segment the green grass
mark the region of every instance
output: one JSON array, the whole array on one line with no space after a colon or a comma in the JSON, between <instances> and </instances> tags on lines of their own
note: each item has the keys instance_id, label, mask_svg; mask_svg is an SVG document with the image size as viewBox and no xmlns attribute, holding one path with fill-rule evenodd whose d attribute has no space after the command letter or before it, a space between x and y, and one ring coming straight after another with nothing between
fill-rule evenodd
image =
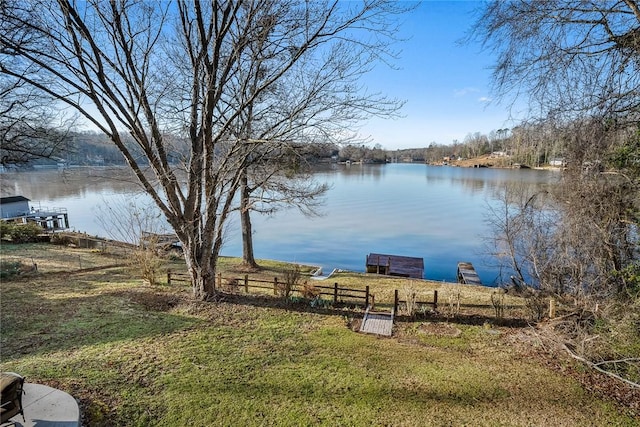
<instances>
[{"instance_id":1,"label":"green grass","mask_svg":"<svg viewBox=\"0 0 640 427\"><path fill-rule=\"evenodd\" d=\"M18 371L32 382L41 382L63 389L80 400L87 425L105 426L324 425L372 426L377 425L422 426L436 425L511 426L549 425L564 426L636 425L636 420L609 401L594 397L573 379L547 367L528 355L529 348L517 339L517 329L447 322L435 319L398 324L393 339L355 333L347 327L349 312L313 312L301 306L282 307L229 302L205 303L191 301L189 287L146 286L125 267L70 275L39 275L1 283L2 370ZM392 286L367 277L367 283L382 290ZM356 277L345 274L352 286L365 286Z\"/></svg>"}]
</instances>

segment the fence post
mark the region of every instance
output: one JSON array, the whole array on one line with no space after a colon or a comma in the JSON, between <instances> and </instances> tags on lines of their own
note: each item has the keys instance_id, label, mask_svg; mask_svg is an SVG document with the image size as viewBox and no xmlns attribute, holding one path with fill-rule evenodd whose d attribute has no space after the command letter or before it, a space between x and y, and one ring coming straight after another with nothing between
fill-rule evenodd
<instances>
[{"instance_id":1,"label":"fence post","mask_svg":"<svg viewBox=\"0 0 640 427\"><path fill-rule=\"evenodd\" d=\"M338 303L337 302L338 294L338 284L336 281L334 284L334 304Z\"/></svg>"},{"instance_id":2,"label":"fence post","mask_svg":"<svg viewBox=\"0 0 640 427\"><path fill-rule=\"evenodd\" d=\"M369 295L370 288L369 290L369 285L366 286L365 299L365 310L369 305Z\"/></svg>"},{"instance_id":3,"label":"fence post","mask_svg":"<svg viewBox=\"0 0 640 427\"><path fill-rule=\"evenodd\" d=\"M371 310L374 310L375 308L375 295L373 294L371 294Z\"/></svg>"},{"instance_id":4,"label":"fence post","mask_svg":"<svg viewBox=\"0 0 640 427\"><path fill-rule=\"evenodd\" d=\"M434 290L433 308L435 312L436 310L437 312L438 296L438 291L436 290Z\"/></svg>"},{"instance_id":5,"label":"fence post","mask_svg":"<svg viewBox=\"0 0 640 427\"><path fill-rule=\"evenodd\" d=\"M278 293L278 279L276 276L274 279L274 295L277 295Z\"/></svg>"},{"instance_id":6,"label":"fence post","mask_svg":"<svg viewBox=\"0 0 640 427\"><path fill-rule=\"evenodd\" d=\"M397 289L395 289L394 294L394 304L393 311L396 315L397 313L399 298L399 294Z\"/></svg>"},{"instance_id":7,"label":"fence post","mask_svg":"<svg viewBox=\"0 0 640 427\"><path fill-rule=\"evenodd\" d=\"M245 274L244 279L245 294L246 293L250 292L248 290L248 274Z\"/></svg>"},{"instance_id":8,"label":"fence post","mask_svg":"<svg viewBox=\"0 0 640 427\"><path fill-rule=\"evenodd\" d=\"M171 269L168 269L167 272L167 284L170 285L171 285Z\"/></svg>"},{"instance_id":9,"label":"fence post","mask_svg":"<svg viewBox=\"0 0 640 427\"><path fill-rule=\"evenodd\" d=\"M218 274L218 279L217 284L218 282L218 288L221 289L222 289L222 275L220 271ZM216 288L216 284L214 280L214 291Z\"/></svg>"}]
</instances>

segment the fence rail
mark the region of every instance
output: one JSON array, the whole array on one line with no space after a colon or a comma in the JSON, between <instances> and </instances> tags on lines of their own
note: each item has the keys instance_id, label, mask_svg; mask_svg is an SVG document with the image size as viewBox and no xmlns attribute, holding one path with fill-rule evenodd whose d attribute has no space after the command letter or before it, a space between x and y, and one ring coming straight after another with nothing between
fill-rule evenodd
<instances>
[{"instance_id":1,"label":"fence rail","mask_svg":"<svg viewBox=\"0 0 640 427\"><path fill-rule=\"evenodd\" d=\"M434 311L438 310L437 309L438 301L438 291L434 290L433 301L416 301L418 300L413 301L413 304L420 306L432 305ZM407 305L407 301L403 301L399 299L399 291L396 289L394 292L394 313L398 313L398 307L401 303ZM413 294L412 297L415 298L415 294Z\"/></svg>"},{"instance_id":2,"label":"fence rail","mask_svg":"<svg viewBox=\"0 0 640 427\"><path fill-rule=\"evenodd\" d=\"M315 284L307 285L307 291L318 297L328 297L334 303L356 300L365 307L376 307L375 295L370 292L369 285L364 289L342 287L336 282L332 285L319 285ZM286 283L276 277L270 280L251 278L247 274L242 277L224 277L219 273L216 279L216 288L224 291L237 292L242 289L247 294L253 289L272 291L274 295L280 295L285 291ZM167 283L190 283L191 279L188 273L182 272L169 271L167 273ZM420 307L431 306L435 312L438 308L438 291L434 289L432 301L420 301L415 299L415 294L411 296L411 304ZM407 307L407 301L399 299L399 290L394 290L393 311L398 314L400 306ZM305 285L292 285L287 293L305 295ZM491 308L492 306L488 304L458 303L458 307L473 308ZM518 305L506 305L505 308L518 308Z\"/></svg>"},{"instance_id":3,"label":"fence rail","mask_svg":"<svg viewBox=\"0 0 640 427\"><path fill-rule=\"evenodd\" d=\"M375 301L374 295L370 293L370 289L368 285L363 289L340 287L336 281L333 286L319 285L308 285L305 289L305 285L290 285L289 293L296 293L303 295L306 293L311 293L316 296L328 296L332 299L333 303L344 302L348 299L351 300L361 300L364 306L374 305ZM220 274L217 275L216 286L218 289L234 291L243 288L246 294L252 288L273 291L274 295L278 295L284 292L287 284L276 277L272 280L250 278L248 274L241 278L235 277L224 277ZM173 283L190 283L191 279L188 273L167 270L167 282L169 285Z\"/></svg>"}]
</instances>

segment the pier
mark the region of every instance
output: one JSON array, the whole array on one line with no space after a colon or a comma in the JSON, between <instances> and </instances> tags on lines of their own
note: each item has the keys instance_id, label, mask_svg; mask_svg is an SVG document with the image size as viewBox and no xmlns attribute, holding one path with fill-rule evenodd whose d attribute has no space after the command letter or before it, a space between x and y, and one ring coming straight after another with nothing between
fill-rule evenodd
<instances>
[{"instance_id":1,"label":"pier","mask_svg":"<svg viewBox=\"0 0 640 427\"><path fill-rule=\"evenodd\" d=\"M371 273L420 279L424 278L424 262L423 258L381 254L371 253L366 257L366 272Z\"/></svg>"},{"instance_id":2,"label":"pier","mask_svg":"<svg viewBox=\"0 0 640 427\"><path fill-rule=\"evenodd\" d=\"M458 265L457 274L459 283L471 285L477 285L482 286L482 283L472 263L468 262L459 262Z\"/></svg>"}]
</instances>

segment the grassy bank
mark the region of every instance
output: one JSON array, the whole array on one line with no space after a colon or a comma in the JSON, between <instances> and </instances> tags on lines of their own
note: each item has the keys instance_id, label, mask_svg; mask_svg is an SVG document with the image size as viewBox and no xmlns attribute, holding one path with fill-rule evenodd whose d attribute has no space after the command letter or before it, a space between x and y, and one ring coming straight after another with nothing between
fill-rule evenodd
<instances>
[{"instance_id":1,"label":"grassy bank","mask_svg":"<svg viewBox=\"0 0 640 427\"><path fill-rule=\"evenodd\" d=\"M236 425L402 425L406 426L429 425L536 425L565 426L635 425L638 420L612 401L591 394L572 377L559 372L531 355L536 343L512 322L493 322L491 309L479 309L452 316L429 314L413 322L398 322L393 338L386 339L355 333L351 327L360 314L358 310L337 308L314 311L305 304L282 304L272 296L232 296L211 304L191 301L189 287L182 285L147 287L126 267L113 267L102 270L75 272L73 266L58 268L50 255L50 268L41 261L37 273L29 273L16 280L3 280L1 297L2 369L24 374L28 381L45 383L65 390L80 400L85 424L98 426L145 425L186 426ZM455 297L465 302L489 300L490 291L443 284L375 277L349 273L330 278L345 286L369 286L381 302L396 289L440 290L443 311ZM84 250L34 245L18 247L2 244L2 259L25 257L20 252L27 249L34 260L51 249L63 259L79 256L98 267L116 264L108 255ZM235 259L222 259L221 269L228 275L242 274ZM267 278L278 274L279 263L264 262L269 268L259 273ZM566 371L576 368L567 360ZM517 317L517 307L507 315ZM180 268L177 259L171 266Z\"/></svg>"}]
</instances>

